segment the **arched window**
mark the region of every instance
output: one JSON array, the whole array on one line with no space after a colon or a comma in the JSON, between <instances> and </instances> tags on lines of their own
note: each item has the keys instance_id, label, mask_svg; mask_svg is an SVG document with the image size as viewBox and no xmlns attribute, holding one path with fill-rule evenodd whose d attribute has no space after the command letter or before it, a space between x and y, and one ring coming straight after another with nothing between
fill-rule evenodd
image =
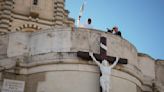
<instances>
[{"instance_id":1,"label":"arched window","mask_svg":"<svg viewBox=\"0 0 164 92\"><path fill-rule=\"evenodd\" d=\"M33 0L33 4L36 5L38 4L38 0Z\"/></svg>"}]
</instances>

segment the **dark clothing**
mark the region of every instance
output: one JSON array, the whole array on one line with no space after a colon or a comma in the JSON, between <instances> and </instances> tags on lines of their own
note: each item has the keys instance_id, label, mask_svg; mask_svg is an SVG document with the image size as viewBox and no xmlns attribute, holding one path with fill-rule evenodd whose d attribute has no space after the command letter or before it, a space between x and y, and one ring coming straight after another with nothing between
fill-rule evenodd
<instances>
[{"instance_id":1,"label":"dark clothing","mask_svg":"<svg viewBox=\"0 0 164 92\"><path fill-rule=\"evenodd\" d=\"M113 30L108 30L108 32L112 33Z\"/></svg>"},{"instance_id":2,"label":"dark clothing","mask_svg":"<svg viewBox=\"0 0 164 92\"><path fill-rule=\"evenodd\" d=\"M121 32L119 31L115 34L117 35L121 37L122 37Z\"/></svg>"},{"instance_id":3,"label":"dark clothing","mask_svg":"<svg viewBox=\"0 0 164 92\"><path fill-rule=\"evenodd\" d=\"M115 33L112 32L115 31L107 28L107 32L109 32L115 35L117 35L121 37L122 37L121 32L119 31Z\"/></svg>"},{"instance_id":4,"label":"dark clothing","mask_svg":"<svg viewBox=\"0 0 164 92\"><path fill-rule=\"evenodd\" d=\"M113 33L113 30L107 28L107 32Z\"/></svg>"}]
</instances>

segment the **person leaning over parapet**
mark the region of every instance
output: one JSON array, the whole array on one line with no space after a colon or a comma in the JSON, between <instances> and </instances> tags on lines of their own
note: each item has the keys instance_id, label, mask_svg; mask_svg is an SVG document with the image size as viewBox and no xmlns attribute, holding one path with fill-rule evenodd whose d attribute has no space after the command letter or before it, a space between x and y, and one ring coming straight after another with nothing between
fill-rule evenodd
<instances>
[{"instance_id":1,"label":"person leaning over parapet","mask_svg":"<svg viewBox=\"0 0 164 92\"><path fill-rule=\"evenodd\" d=\"M111 30L107 28L108 32L113 33L111 34L117 35L121 37L122 37L121 33L118 29L118 27L114 26L116 27L111 28L113 29Z\"/></svg>"},{"instance_id":2,"label":"person leaning over parapet","mask_svg":"<svg viewBox=\"0 0 164 92\"><path fill-rule=\"evenodd\" d=\"M107 32L113 33L111 32L114 30L112 30L108 28L107 27Z\"/></svg>"},{"instance_id":3,"label":"person leaning over parapet","mask_svg":"<svg viewBox=\"0 0 164 92\"><path fill-rule=\"evenodd\" d=\"M113 32L114 34L119 36L122 37L121 33L118 29L118 27L113 27Z\"/></svg>"}]
</instances>

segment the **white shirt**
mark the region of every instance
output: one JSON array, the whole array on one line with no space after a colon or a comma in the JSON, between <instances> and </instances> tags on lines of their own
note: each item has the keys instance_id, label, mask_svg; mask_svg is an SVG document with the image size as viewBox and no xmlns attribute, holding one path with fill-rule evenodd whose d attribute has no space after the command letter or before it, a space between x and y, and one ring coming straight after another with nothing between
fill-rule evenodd
<instances>
[{"instance_id":1,"label":"white shirt","mask_svg":"<svg viewBox=\"0 0 164 92\"><path fill-rule=\"evenodd\" d=\"M92 29L94 27L90 24L84 24L83 27L86 28Z\"/></svg>"}]
</instances>

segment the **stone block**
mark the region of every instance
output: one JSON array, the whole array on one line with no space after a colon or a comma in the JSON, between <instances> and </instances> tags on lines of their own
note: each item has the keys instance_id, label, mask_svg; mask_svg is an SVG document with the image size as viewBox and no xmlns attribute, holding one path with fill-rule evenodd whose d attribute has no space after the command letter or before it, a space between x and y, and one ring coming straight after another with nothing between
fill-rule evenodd
<instances>
[{"instance_id":1,"label":"stone block","mask_svg":"<svg viewBox=\"0 0 164 92\"><path fill-rule=\"evenodd\" d=\"M164 73L164 60L161 60L156 62L156 67L155 65L156 69L155 67L156 71L156 77L157 85L158 85L162 87L161 90L162 88L164 92L164 77L163 79Z\"/></svg>"},{"instance_id":2,"label":"stone block","mask_svg":"<svg viewBox=\"0 0 164 92\"><path fill-rule=\"evenodd\" d=\"M87 51L88 53L89 49L89 46L90 42L89 44L90 34L88 29L79 29L75 32L72 32L72 36L71 41L72 39L72 46L71 51L75 51L73 52L80 51Z\"/></svg>"},{"instance_id":3,"label":"stone block","mask_svg":"<svg viewBox=\"0 0 164 92\"><path fill-rule=\"evenodd\" d=\"M7 51L7 55L8 57L12 57L26 54L28 55L29 53L30 48L29 47L29 40L30 34L29 33L21 32L15 32L17 33L13 33L9 34L9 42Z\"/></svg>"},{"instance_id":4,"label":"stone block","mask_svg":"<svg viewBox=\"0 0 164 92\"><path fill-rule=\"evenodd\" d=\"M146 54L142 54L140 53L138 57L139 66L142 73L146 78L144 79L149 79L150 82L152 80L155 79L155 61L147 55Z\"/></svg>"},{"instance_id":5,"label":"stone block","mask_svg":"<svg viewBox=\"0 0 164 92\"><path fill-rule=\"evenodd\" d=\"M51 42L52 41L50 35L52 34L50 33L35 33L37 34L33 34L30 39L31 40L30 43L31 53L29 54L33 55L45 53L47 53L51 51L51 45L52 47Z\"/></svg>"},{"instance_id":6,"label":"stone block","mask_svg":"<svg viewBox=\"0 0 164 92\"><path fill-rule=\"evenodd\" d=\"M31 44L30 42L31 48L31 54L33 55L45 53L54 52L69 52L72 45L71 42L71 32L69 31L57 31L53 30L55 31L50 31L42 33L37 33L33 35L32 34L31 40Z\"/></svg>"},{"instance_id":7,"label":"stone block","mask_svg":"<svg viewBox=\"0 0 164 92\"><path fill-rule=\"evenodd\" d=\"M55 72L50 72L46 73L46 81L42 82L39 82L37 90L37 92L54 92L54 90L58 92L99 92L100 89L99 84L99 74L95 73L86 72L78 71L57 71L54 73ZM65 77L66 76L68 77ZM47 85L48 84L50 85Z\"/></svg>"}]
</instances>

